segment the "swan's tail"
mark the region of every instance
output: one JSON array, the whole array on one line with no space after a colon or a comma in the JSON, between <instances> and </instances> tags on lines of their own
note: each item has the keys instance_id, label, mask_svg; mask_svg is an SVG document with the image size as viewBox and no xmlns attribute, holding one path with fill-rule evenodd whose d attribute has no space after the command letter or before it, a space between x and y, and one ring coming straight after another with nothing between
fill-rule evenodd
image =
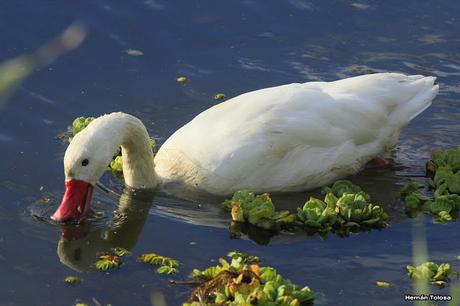
<instances>
[{"instance_id":1,"label":"swan's tail","mask_svg":"<svg viewBox=\"0 0 460 306\"><path fill-rule=\"evenodd\" d=\"M437 94L439 89L439 85L435 84L436 77L425 77L421 75L413 75L411 76L405 76L400 78L399 82L408 87L409 87L414 94L410 99L405 99L396 105L389 115L389 124L398 128L402 128L410 122L414 118L430 106L433 100Z\"/></svg>"}]
</instances>

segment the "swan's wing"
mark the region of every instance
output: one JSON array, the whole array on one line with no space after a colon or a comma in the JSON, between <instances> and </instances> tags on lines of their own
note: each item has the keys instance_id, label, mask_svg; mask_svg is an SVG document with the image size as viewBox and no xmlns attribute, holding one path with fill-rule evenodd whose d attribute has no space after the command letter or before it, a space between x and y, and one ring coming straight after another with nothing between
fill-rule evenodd
<instances>
[{"instance_id":1,"label":"swan's wing","mask_svg":"<svg viewBox=\"0 0 460 306\"><path fill-rule=\"evenodd\" d=\"M394 112L425 90L429 90L432 98L433 79L426 80L420 76L409 77L398 74L374 74L329 83L321 82L314 82L302 84L292 84L260 90L244 94L213 107L202 113L175 133L164 145L158 153L180 151L195 164L212 174L235 186L251 186L256 189L257 185L264 186L294 184L307 178L300 177L302 172L316 175L338 164L338 160L350 164L359 157L357 148L376 143L385 134L390 135L400 128L405 122L394 123ZM422 110L428 106L430 100L419 105L416 111ZM379 150L379 145L372 145L372 151Z\"/></svg>"}]
</instances>

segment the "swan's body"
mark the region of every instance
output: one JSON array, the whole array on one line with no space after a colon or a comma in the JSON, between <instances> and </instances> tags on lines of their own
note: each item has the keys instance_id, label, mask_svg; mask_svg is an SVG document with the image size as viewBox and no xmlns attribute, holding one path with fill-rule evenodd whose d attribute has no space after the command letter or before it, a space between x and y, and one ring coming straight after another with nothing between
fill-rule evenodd
<instances>
[{"instance_id":1,"label":"swan's body","mask_svg":"<svg viewBox=\"0 0 460 306\"><path fill-rule=\"evenodd\" d=\"M226 101L203 112L173 134L162 146L154 158L154 165L149 161L148 136L144 126L134 117L119 112L99 117L75 137L65 155L66 180L74 178L94 184L103 172L103 168L92 171L86 169L78 176L68 174L70 168L85 155L102 155L106 166L113 153L121 144L123 151L123 166L126 183L134 188L148 188L178 183L186 187L220 195L228 195L239 189L248 189L255 192L280 192L312 189L357 172L369 161L376 156L385 153L395 145L401 128L430 105L438 90L433 77L413 76L391 73L381 73L350 78L333 82L312 82L301 84L292 84L253 91Z\"/></svg>"},{"instance_id":2,"label":"swan's body","mask_svg":"<svg viewBox=\"0 0 460 306\"><path fill-rule=\"evenodd\" d=\"M374 157L387 151L395 145L400 129L414 117L429 106L438 89L432 77L406 76L399 74L372 74L331 82L313 82L301 84L292 84L258 90L244 94L206 110L176 132L163 144L155 158L155 170L162 182L176 181L216 194L229 194L240 189L247 189L258 192L299 191L318 187L357 172Z\"/></svg>"}]
</instances>

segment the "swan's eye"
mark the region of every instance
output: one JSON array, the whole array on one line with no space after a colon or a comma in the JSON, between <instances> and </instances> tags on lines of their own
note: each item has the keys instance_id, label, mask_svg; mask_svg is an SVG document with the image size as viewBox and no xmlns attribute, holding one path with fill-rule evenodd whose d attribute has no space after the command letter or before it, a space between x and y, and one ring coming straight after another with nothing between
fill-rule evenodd
<instances>
[{"instance_id":1,"label":"swan's eye","mask_svg":"<svg viewBox=\"0 0 460 306\"><path fill-rule=\"evenodd\" d=\"M89 164L89 160L88 159L84 159L81 164L83 165L81 166L87 166Z\"/></svg>"}]
</instances>

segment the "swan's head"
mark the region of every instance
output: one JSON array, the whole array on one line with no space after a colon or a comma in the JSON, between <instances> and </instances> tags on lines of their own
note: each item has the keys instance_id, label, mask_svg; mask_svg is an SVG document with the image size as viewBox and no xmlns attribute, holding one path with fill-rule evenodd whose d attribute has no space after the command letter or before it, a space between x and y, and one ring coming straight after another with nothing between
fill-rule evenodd
<instances>
[{"instance_id":1,"label":"swan's head","mask_svg":"<svg viewBox=\"0 0 460 306\"><path fill-rule=\"evenodd\" d=\"M86 216L91 206L93 188L99 178L103 175L116 151L119 149L119 145L114 145L115 142L106 140L109 139L102 131L105 129L96 128L101 125L95 122L93 123L74 137L71 142L65 153L64 161L65 183L66 190L60 205L51 218L56 221L65 221L73 218L82 219Z\"/></svg>"}]
</instances>

